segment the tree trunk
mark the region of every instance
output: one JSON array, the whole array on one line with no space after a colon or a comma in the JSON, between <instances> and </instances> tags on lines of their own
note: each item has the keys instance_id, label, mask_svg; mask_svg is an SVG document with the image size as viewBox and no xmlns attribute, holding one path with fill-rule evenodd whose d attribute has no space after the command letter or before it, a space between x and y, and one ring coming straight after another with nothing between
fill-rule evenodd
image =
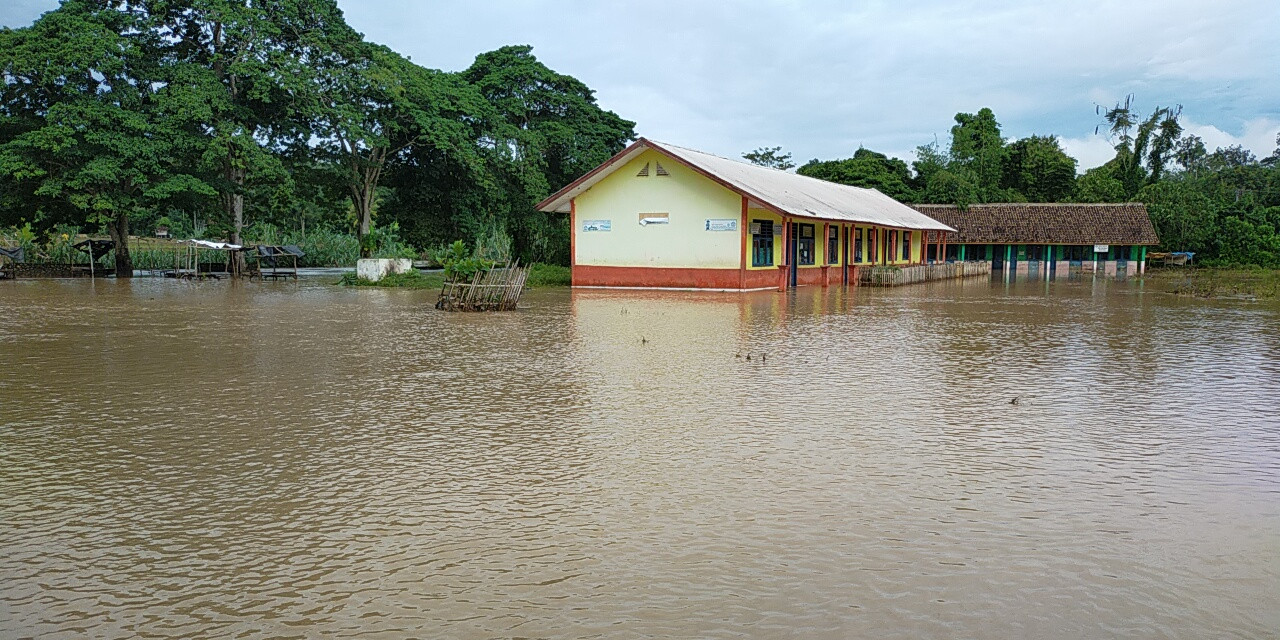
<instances>
[{"instance_id":1,"label":"tree trunk","mask_svg":"<svg viewBox=\"0 0 1280 640\"><path fill-rule=\"evenodd\" d=\"M107 225L110 238L115 244L115 273L117 278L131 278L133 274L133 264L128 244L129 236L128 214L121 212Z\"/></svg>"},{"instance_id":2,"label":"tree trunk","mask_svg":"<svg viewBox=\"0 0 1280 640\"><path fill-rule=\"evenodd\" d=\"M370 188L361 188L357 187L352 190L352 201L356 211L358 221L356 229L361 258L370 258L372 253L371 247L366 246L366 238L370 233L372 225L372 210L374 190Z\"/></svg>"},{"instance_id":3,"label":"tree trunk","mask_svg":"<svg viewBox=\"0 0 1280 640\"><path fill-rule=\"evenodd\" d=\"M242 244L243 219L244 204L243 187L246 175L246 170L241 168L235 168L228 165L226 172L227 180L235 185L232 192L224 195L224 201L228 217L231 222L232 229L229 243L237 245ZM232 259L235 263L231 266L233 277L245 273L245 260L243 252L232 252Z\"/></svg>"}]
</instances>

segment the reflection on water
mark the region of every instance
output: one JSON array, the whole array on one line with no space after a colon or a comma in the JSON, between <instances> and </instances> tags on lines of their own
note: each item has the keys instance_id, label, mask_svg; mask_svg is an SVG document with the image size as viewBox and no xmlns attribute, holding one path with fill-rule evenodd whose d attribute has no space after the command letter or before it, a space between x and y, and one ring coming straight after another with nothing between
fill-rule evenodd
<instances>
[{"instance_id":1,"label":"reflection on water","mask_svg":"<svg viewBox=\"0 0 1280 640\"><path fill-rule=\"evenodd\" d=\"M1141 281L945 282L915 287L746 294L535 290L517 314L453 315L432 310L430 292L346 290L317 279L299 284L25 281L0 284L0 634L128 636L649 637L1262 637L1280 627L1280 308L1183 300L1144 291Z\"/></svg>"}]
</instances>

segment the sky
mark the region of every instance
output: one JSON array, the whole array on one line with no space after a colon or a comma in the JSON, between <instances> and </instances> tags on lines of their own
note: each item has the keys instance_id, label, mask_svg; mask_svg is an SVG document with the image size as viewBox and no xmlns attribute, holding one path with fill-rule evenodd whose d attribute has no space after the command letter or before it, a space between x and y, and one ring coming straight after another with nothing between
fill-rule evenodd
<instances>
[{"instance_id":1,"label":"sky","mask_svg":"<svg viewBox=\"0 0 1280 640\"><path fill-rule=\"evenodd\" d=\"M634 122L639 135L734 158L757 147L780 146L798 162L848 157L860 146L912 161L916 146L936 141L946 146L955 114L991 107L1007 138L1055 134L1084 171L1113 157L1113 142L1094 132L1103 119L1095 112L1133 95L1135 109L1145 116L1159 106L1181 105L1186 132L1201 136L1209 149L1238 143L1264 158L1276 148L1280 125L1280 4L1277 0L1043 1L728 1L724 0L535 2L522 0L338 0L351 26L424 66L447 70L466 69L477 54L509 44L530 44L539 60L556 71L576 77L595 90L599 104ZM54 0L0 0L0 25L23 27L58 3Z\"/></svg>"}]
</instances>

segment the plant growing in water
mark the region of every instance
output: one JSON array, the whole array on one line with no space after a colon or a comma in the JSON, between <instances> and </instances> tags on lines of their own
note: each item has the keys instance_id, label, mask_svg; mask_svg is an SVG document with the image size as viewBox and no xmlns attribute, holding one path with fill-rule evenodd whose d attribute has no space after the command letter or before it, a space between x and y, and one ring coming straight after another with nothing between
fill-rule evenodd
<instances>
[{"instance_id":1,"label":"plant growing in water","mask_svg":"<svg viewBox=\"0 0 1280 640\"><path fill-rule=\"evenodd\" d=\"M493 268L494 262L477 257L467 246L463 241L459 240L433 253L433 258L443 267L446 278L452 280L469 279L474 277L476 273Z\"/></svg>"}]
</instances>

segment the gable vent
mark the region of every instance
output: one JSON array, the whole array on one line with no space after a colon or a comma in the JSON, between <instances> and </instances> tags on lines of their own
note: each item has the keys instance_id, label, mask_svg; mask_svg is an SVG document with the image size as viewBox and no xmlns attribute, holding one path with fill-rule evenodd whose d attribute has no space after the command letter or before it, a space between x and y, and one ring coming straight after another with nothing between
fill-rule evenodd
<instances>
[{"instance_id":1,"label":"gable vent","mask_svg":"<svg viewBox=\"0 0 1280 640\"><path fill-rule=\"evenodd\" d=\"M646 163L642 169L635 175L638 177L646 177L650 175L649 171L650 169L650 164ZM658 171L662 171L660 167Z\"/></svg>"},{"instance_id":2,"label":"gable vent","mask_svg":"<svg viewBox=\"0 0 1280 640\"><path fill-rule=\"evenodd\" d=\"M669 174L665 168L659 163L655 163L656 165L656 172L655 172L657 176L669 176Z\"/></svg>"}]
</instances>

